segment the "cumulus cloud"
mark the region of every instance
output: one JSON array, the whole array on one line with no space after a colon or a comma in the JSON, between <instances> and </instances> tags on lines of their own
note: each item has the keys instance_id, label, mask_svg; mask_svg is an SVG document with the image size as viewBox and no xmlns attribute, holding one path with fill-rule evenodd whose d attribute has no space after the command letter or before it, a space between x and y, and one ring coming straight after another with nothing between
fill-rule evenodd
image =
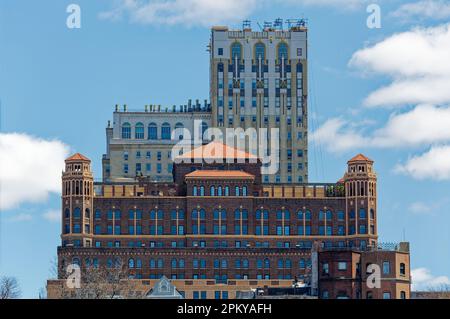
<instances>
[{"instance_id":1,"label":"cumulus cloud","mask_svg":"<svg viewBox=\"0 0 450 319\"><path fill-rule=\"evenodd\" d=\"M58 210L49 210L43 214L43 218L51 222L59 222L61 219L61 212Z\"/></svg>"},{"instance_id":2,"label":"cumulus cloud","mask_svg":"<svg viewBox=\"0 0 450 319\"><path fill-rule=\"evenodd\" d=\"M368 133L365 132L369 126L355 127L354 122L340 118L333 118L328 120L311 135L312 140L317 141L325 145L328 150L332 152L341 152L364 147L387 148L403 148L412 147L412 148L439 143L443 143L450 142L450 107L440 107L429 105L419 105L411 110L404 112L396 112L392 114L385 125Z\"/></svg>"},{"instance_id":3,"label":"cumulus cloud","mask_svg":"<svg viewBox=\"0 0 450 319\"><path fill-rule=\"evenodd\" d=\"M392 83L373 92L365 99L364 104L369 107L382 106L399 106L428 103L433 104L442 104L450 102L450 92L448 88L450 83L450 37L450 24L429 28L418 28L405 32L395 34L374 45L355 52L348 64L365 72L372 72L377 74L386 75L392 79Z\"/></svg>"},{"instance_id":4,"label":"cumulus cloud","mask_svg":"<svg viewBox=\"0 0 450 319\"><path fill-rule=\"evenodd\" d=\"M46 140L34 137L26 134L12 133L0 133L0 210L10 209L18 206L23 203L30 202L39 202L45 200L50 193L59 193L61 190L61 172L64 167L64 160L67 156L69 151L69 147L63 143L57 140Z\"/></svg>"},{"instance_id":5,"label":"cumulus cloud","mask_svg":"<svg viewBox=\"0 0 450 319\"><path fill-rule=\"evenodd\" d=\"M389 15L400 20L406 22L419 19L420 20L425 18L440 19L450 18L450 3L446 0L424 0L419 2L407 3L402 5L396 10Z\"/></svg>"},{"instance_id":6,"label":"cumulus cloud","mask_svg":"<svg viewBox=\"0 0 450 319\"><path fill-rule=\"evenodd\" d=\"M435 276L431 273L429 269L425 268L419 268L411 270L412 284L412 291L419 291L438 290L442 288L450 286L450 279L446 276Z\"/></svg>"},{"instance_id":7,"label":"cumulus cloud","mask_svg":"<svg viewBox=\"0 0 450 319\"><path fill-rule=\"evenodd\" d=\"M242 20L247 18L255 11L267 4L273 4L276 2L281 5L296 7L300 5L311 6L323 6L339 8L345 10L358 8L362 5L368 3L368 0L280 0L273 1L265 0L116 0L112 8L99 14L100 19L115 20L119 20L126 16L133 22L142 24L169 25L183 24L187 26L198 26L209 27L216 24L224 24L243 21Z\"/></svg>"},{"instance_id":8,"label":"cumulus cloud","mask_svg":"<svg viewBox=\"0 0 450 319\"><path fill-rule=\"evenodd\" d=\"M450 145L445 145L443 146L435 146L423 154L411 157L406 163L397 165L396 171L403 174L411 176L416 179L420 180L427 179L431 179L441 181L446 180L450 180Z\"/></svg>"}]
</instances>

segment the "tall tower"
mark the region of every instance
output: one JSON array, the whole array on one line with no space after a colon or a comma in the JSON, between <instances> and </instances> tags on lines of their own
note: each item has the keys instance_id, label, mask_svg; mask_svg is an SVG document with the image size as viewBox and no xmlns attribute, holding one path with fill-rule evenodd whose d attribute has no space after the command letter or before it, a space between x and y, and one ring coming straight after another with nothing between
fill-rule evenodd
<instances>
[{"instance_id":1,"label":"tall tower","mask_svg":"<svg viewBox=\"0 0 450 319\"><path fill-rule=\"evenodd\" d=\"M378 237L377 232L377 176L373 168L373 160L361 154L359 154L348 161L348 169L344 177L346 198L347 230L347 234L354 237L357 241L354 244L363 248L367 245L375 245Z\"/></svg>"},{"instance_id":2,"label":"tall tower","mask_svg":"<svg viewBox=\"0 0 450 319\"><path fill-rule=\"evenodd\" d=\"M62 174L62 242L63 246L72 245L76 247L88 247L92 246L93 226L93 177L90 166L91 162L88 158L78 153L77 153L65 160L65 170Z\"/></svg>"},{"instance_id":3,"label":"tall tower","mask_svg":"<svg viewBox=\"0 0 450 319\"><path fill-rule=\"evenodd\" d=\"M287 20L288 28L284 29L282 20L278 19L272 24L266 22L262 31L253 31L247 20L242 30L230 30L226 27L212 27L210 47L210 96L212 111L212 126L222 128L256 128L279 129L280 170L277 174L263 176L263 183L307 183L308 176L307 130L308 126L307 109L307 28L304 20Z\"/></svg>"}]
</instances>

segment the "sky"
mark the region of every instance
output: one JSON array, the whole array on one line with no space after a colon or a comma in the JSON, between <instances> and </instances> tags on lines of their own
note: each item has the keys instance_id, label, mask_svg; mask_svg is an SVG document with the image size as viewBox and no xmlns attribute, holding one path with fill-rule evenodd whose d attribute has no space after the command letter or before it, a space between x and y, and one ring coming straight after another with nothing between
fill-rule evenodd
<instances>
[{"instance_id":1,"label":"sky","mask_svg":"<svg viewBox=\"0 0 450 319\"><path fill-rule=\"evenodd\" d=\"M145 104L180 105L191 99L209 99L209 56L207 50L211 25L226 25L241 29L242 20L250 19L255 30L265 21L294 18L307 18L309 30L309 173L311 182L334 182L343 176L348 158L361 152L373 159L378 175L378 232L382 242L410 241L414 288L423 289L450 283L450 67L450 1L438 0L259 0L111 0L45 0L39 1L1 0L0 9L0 275L17 276L24 298L36 298L50 276L60 238L60 181L64 158L71 153L80 152L92 159L95 178L101 178L101 157L105 150L105 128L116 104L125 104L134 109L143 109ZM67 19L72 14L71 3L80 7L80 28L68 28ZM380 26L376 14L380 8Z\"/></svg>"}]
</instances>

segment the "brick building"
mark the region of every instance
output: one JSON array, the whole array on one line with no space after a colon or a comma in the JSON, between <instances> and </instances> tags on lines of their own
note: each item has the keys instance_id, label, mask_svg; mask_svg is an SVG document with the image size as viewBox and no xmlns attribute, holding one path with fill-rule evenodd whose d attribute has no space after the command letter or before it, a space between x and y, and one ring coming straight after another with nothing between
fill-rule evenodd
<instances>
[{"instance_id":1,"label":"brick building","mask_svg":"<svg viewBox=\"0 0 450 319\"><path fill-rule=\"evenodd\" d=\"M58 250L59 279L64 279L67 265L78 264L82 271L102 267L109 269L125 266L128 281L132 281L135 288L142 295L163 276L168 277L186 298L235 298L237 292L266 286L277 287L291 287L294 280L306 282L323 293L325 288L318 287L314 272L324 260L348 260L352 268L371 259L371 253L360 253L377 246L376 175L373 169L373 161L360 154L350 160L343 178L335 184L265 184L261 183L260 162L252 155L217 142L213 142L181 155L173 170L173 183L152 182L145 177L138 177L132 182L93 182L89 159L78 153L66 160L66 166L62 176L62 242ZM49 297L58 297L58 288L65 280L55 280L48 283ZM365 296L369 293L355 287L351 281L348 296L354 298ZM320 247L319 262L310 256L313 246ZM346 250L343 255L333 256L325 251ZM319 275L319 283L327 287L326 279ZM338 297L331 288L327 297Z\"/></svg>"}]
</instances>

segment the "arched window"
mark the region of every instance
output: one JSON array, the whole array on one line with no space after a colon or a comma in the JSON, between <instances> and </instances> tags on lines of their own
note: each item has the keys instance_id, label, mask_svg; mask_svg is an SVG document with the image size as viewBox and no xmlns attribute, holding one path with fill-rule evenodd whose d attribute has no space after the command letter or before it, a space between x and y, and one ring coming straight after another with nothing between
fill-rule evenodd
<instances>
[{"instance_id":1,"label":"arched window","mask_svg":"<svg viewBox=\"0 0 450 319\"><path fill-rule=\"evenodd\" d=\"M242 191L242 196L245 196L243 197L247 196L247 186L243 186Z\"/></svg>"},{"instance_id":2,"label":"arched window","mask_svg":"<svg viewBox=\"0 0 450 319\"><path fill-rule=\"evenodd\" d=\"M171 138L171 128L169 123L163 123L161 129L161 139L166 140L170 140Z\"/></svg>"},{"instance_id":3,"label":"arched window","mask_svg":"<svg viewBox=\"0 0 450 319\"><path fill-rule=\"evenodd\" d=\"M302 73L303 71L303 66L301 62L300 61L297 65L297 71L298 73Z\"/></svg>"},{"instance_id":4,"label":"arched window","mask_svg":"<svg viewBox=\"0 0 450 319\"><path fill-rule=\"evenodd\" d=\"M223 196L222 190L222 186L218 186L217 191L217 196Z\"/></svg>"},{"instance_id":5,"label":"arched window","mask_svg":"<svg viewBox=\"0 0 450 319\"><path fill-rule=\"evenodd\" d=\"M264 268L270 268L270 261L267 257L264 261Z\"/></svg>"},{"instance_id":6,"label":"arched window","mask_svg":"<svg viewBox=\"0 0 450 319\"><path fill-rule=\"evenodd\" d=\"M258 61L260 57L263 62L265 59L265 45L262 43L257 43L255 46L254 51L255 49L255 60Z\"/></svg>"},{"instance_id":7,"label":"arched window","mask_svg":"<svg viewBox=\"0 0 450 319\"><path fill-rule=\"evenodd\" d=\"M144 139L144 124L140 122L135 125L135 139Z\"/></svg>"},{"instance_id":8,"label":"arched window","mask_svg":"<svg viewBox=\"0 0 450 319\"><path fill-rule=\"evenodd\" d=\"M78 257L74 257L72 260L72 264L76 265L80 267L81 267L81 263L79 258Z\"/></svg>"},{"instance_id":9,"label":"arched window","mask_svg":"<svg viewBox=\"0 0 450 319\"><path fill-rule=\"evenodd\" d=\"M230 194L229 190L229 186L225 186L225 189L224 196L229 196L229 192Z\"/></svg>"},{"instance_id":10,"label":"arched window","mask_svg":"<svg viewBox=\"0 0 450 319\"><path fill-rule=\"evenodd\" d=\"M176 259L172 259L171 262L171 268L177 268L177 260Z\"/></svg>"},{"instance_id":11,"label":"arched window","mask_svg":"<svg viewBox=\"0 0 450 319\"><path fill-rule=\"evenodd\" d=\"M249 268L249 263L248 259L244 259L242 263L243 268Z\"/></svg>"},{"instance_id":12,"label":"arched window","mask_svg":"<svg viewBox=\"0 0 450 319\"><path fill-rule=\"evenodd\" d=\"M286 259L285 264L285 268L290 269L292 266L291 260L290 259Z\"/></svg>"},{"instance_id":13,"label":"arched window","mask_svg":"<svg viewBox=\"0 0 450 319\"><path fill-rule=\"evenodd\" d=\"M95 219L101 219L101 211L98 209L96 209L95 212Z\"/></svg>"},{"instance_id":14,"label":"arched window","mask_svg":"<svg viewBox=\"0 0 450 319\"><path fill-rule=\"evenodd\" d=\"M331 221L332 219L332 215L333 215L331 211L332 210L327 210L326 215L326 217L327 221Z\"/></svg>"},{"instance_id":15,"label":"arched window","mask_svg":"<svg viewBox=\"0 0 450 319\"><path fill-rule=\"evenodd\" d=\"M205 190L204 186L200 186L200 196L205 196Z\"/></svg>"},{"instance_id":16,"label":"arched window","mask_svg":"<svg viewBox=\"0 0 450 319\"><path fill-rule=\"evenodd\" d=\"M262 269L263 267L263 261L259 259L257 261L257 269Z\"/></svg>"},{"instance_id":17,"label":"arched window","mask_svg":"<svg viewBox=\"0 0 450 319\"><path fill-rule=\"evenodd\" d=\"M227 260L226 259L222 259L221 262L221 268L226 269L227 267Z\"/></svg>"},{"instance_id":18,"label":"arched window","mask_svg":"<svg viewBox=\"0 0 450 319\"><path fill-rule=\"evenodd\" d=\"M129 269L133 269L135 267L135 263L133 258L130 258L128 261L128 267Z\"/></svg>"},{"instance_id":19,"label":"arched window","mask_svg":"<svg viewBox=\"0 0 450 319\"><path fill-rule=\"evenodd\" d=\"M300 259L299 264L299 268L301 269L305 269L306 265L305 261L302 257L302 259Z\"/></svg>"},{"instance_id":20,"label":"arched window","mask_svg":"<svg viewBox=\"0 0 450 319\"><path fill-rule=\"evenodd\" d=\"M211 186L210 189L210 196L215 196L215 186Z\"/></svg>"},{"instance_id":21,"label":"arched window","mask_svg":"<svg viewBox=\"0 0 450 319\"><path fill-rule=\"evenodd\" d=\"M236 42L232 44L231 49L231 57L233 60L233 62L236 58L237 56L237 59L242 59L242 45L238 42Z\"/></svg>"},{"instance_id":22,"label":"arched window","mask_svg":"<svg viewBox=\"0 0 450 319\"><path fill-rule=\"evenodd\" d=\"M288 58L288 47L286 43L282 42L278 45L278 53L277 51L278 56L277 57L278 61L282 61L280 60L283 59L287 60Z\"/></svg>"},{"instance_id":23,"label":"arched window","mask_svg":"<svg viewBox=\"0 0 450 319\"><path fill-rule=\"evenodd\" d=\"M76 207L74 210L73 214L73 218L80 218L81 215L81 211L79 207Z\"/></svg>"},{"instance_id":24,"label":"arched window","mask_svg":"<svg viewBox=\"0 0 450 319\"><path fill-rule=\"evenodd\" d=\"M85 218L91 219L90 218L90 210L91 209L87 208L85 210Z\"/></svg>"},{"instance_id":25,"label":"arched window","mask_svg":"<svg viewBox=\"0 0 450 319\"><path fill-rule=\"evenodd\" d=\"M65 218L69 218L70 216L70 210L67 208L66 207L64 214Z\"/></svg>"},{"instance_id":26,"label":"arched window","mask_svg":"<svg viewBox=\"0 0 450 319\"><path fill-rule=\"evenodd\" d=\"M197 186L193 186L193 196L197 196L198 194L198 190Z\"/></svg>"},{"instance_id":27,"label":"arched window","mask_svg":"<svg viewBox=\"0 0 450 319\"><path fill-rule=\"evenodd\" d=\"M310 221L311 219L311 213L308 209L305 214L305 219L306 221Z\"/></svg>"},{"instance_id":28,"label":"arched window","mask_svg":"<svg viewBox=\"0 0 450 319\"><path fill-rule=\"evenodd\" d=\"M179 135L177 137L178 139L179 140L183 140L184 137L183 134L184 125L181 123L176 123L175 128L175 130L180 130L175 133Z\"/></svg>"},{"instance_id":29,"label":"arched window","mask_svg":"<svg viewBox=\"0 0 450 319\"><path fill-rule=\"evenodd\" d=\"M158 259L157 262L157 267L159 268L163 268L163 260L162 259Z\"/></svg>"},{"instance_id":30,"label":"arched window","mask_svg":"<svg viewBox=\"0 0 450 319\"><path fill-rule=\"evenodd\" d=\"M235 188L235 196L240 196L240 188L241 187L237 186Z\"/></svg>"},{"instance_id":31,"label":"arched window","mask_svg":"<svg viewBox=\"0 0 450 319\"><path fill-rule=\"evenodd\" d=\"M303 220L304 219L304 215L302 211L298 211L297 214L298 221L299 220Z\"/></svg>"},{"instance_id":32,"label":"arched window","mask_svg":"<svg viewBox=\"0 0 450 319\"><path fill-rule=\"evenodd\" d=\"M185 266L185 264L184 259L180 259L179 262L179 268L184 268Z\"/></svg>"},{"instance_id":33,"label":"arched window","mask_svg":"<svg viewBox=\"0 0 450 319\"><path fill-rule=\"evenodd\" d=\"M122 126L122 139L131 139L131 125L128 123L124 123Z\"/></svg>"},{"instance_id":34,"label":"arched window","mask_svg":"<svg viewBox=\"0 0 450 319\"><path fill-rule=\"evenodd\" d=\"M154 123L150 123L148 126L148 139L152 140L156 140L158 137L157 129L157 125Z\"/></svg>"},{"instance_id":35,"label":"arched window","mask_svg":"<svg viewBox=\"0 0 450 319\"><path fill-rule=\"evenodd\" d=\"M141 269L142 267L142 260L141 259L137 259L136 262L136 268Z\"/></svg>"}]
</instances>

